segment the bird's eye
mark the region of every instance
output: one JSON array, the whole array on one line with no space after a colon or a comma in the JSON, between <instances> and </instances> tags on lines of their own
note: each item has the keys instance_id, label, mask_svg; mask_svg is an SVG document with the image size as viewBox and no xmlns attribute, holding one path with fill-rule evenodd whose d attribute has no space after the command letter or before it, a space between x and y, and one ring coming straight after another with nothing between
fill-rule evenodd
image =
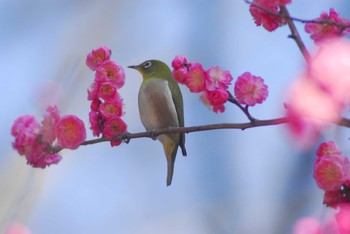
<instances>
[{"instance_id":1,"label":"bird's eye","mask_svg":"<svg viewBox=\"0 0 350 234\"><path fill-rule=\"evenodd\" d=\"M148 61L144 63L143 66L145 69L146 69L152 66L152 63L149 61Z\"/></svg>"}]
</instances>

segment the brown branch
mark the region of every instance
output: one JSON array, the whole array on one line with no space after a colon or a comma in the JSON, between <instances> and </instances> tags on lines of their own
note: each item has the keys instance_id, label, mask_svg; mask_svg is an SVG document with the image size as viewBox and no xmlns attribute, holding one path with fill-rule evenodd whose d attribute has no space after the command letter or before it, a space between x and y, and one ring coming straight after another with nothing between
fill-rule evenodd
<instances>
[{"instance_id":1,"label":"brown branch","mask_svg":"<svg viewBox=\"0 0 350 234\"><path fill-rule=\"evenodd\" d=\"M311 58L309 53L304 44L300 36L292 18L291 18L287 9L286 6L280 6L281 16L284 17L291 31L291 35L289 37L293 39L297 44L307 63L309 63Z\"/></svg>"},{"instance_id":2,"label":"brown branch","mask_svg":"<svg viewBox=\"0 0 350 234\"><path fill-rule=\"evenodd\" d=\"M87 145L99 143L104 142L121 140L127 143L132 139L141 138L146 138L144 137L155 139L159 135L167 133L189 133L194 132L214 130L227 129L237 129L244 130L249 128L267 126L283 124L288 122L287 118L276 118L278 119L262 120L255 120L254 122L240 123L225 123L205 125L196 126L188 127L171 127L159 129L156 129L152 131L141 132L137 133L125 133L113 139L101 138L90 140L85 141L80 145Z\"/></svg>"},{"instance_id":3,"label":"brown branch","mask_svg":"<svg viewBox=\"0 0 350 234\"><path fill-rule=\"evenodd\" d=\"M141 132L137 133L130 133L128 132L116 137L112 139L102 138L84 141L81 145L89 145L103 142L116 141L121 140L128 144L131 139L142 138L149 138L156 139L156 137L162 134L169 133L190 133L195 132L216 130L225 129L238 129L243 130L256 127L270 126L284 124L289 122L288 118L283 117L283 118L272 119L266 120L260 120L254 119L254 121L245 123L224 123L204 125L188 127L171 127L159 129L156 129L152 131ZM337 123L337 125L350 128L350 119L343 118ZM50 153L56 153L62 150L63 148L56 146L51 149Z\"/></svg>"}]
</instances>

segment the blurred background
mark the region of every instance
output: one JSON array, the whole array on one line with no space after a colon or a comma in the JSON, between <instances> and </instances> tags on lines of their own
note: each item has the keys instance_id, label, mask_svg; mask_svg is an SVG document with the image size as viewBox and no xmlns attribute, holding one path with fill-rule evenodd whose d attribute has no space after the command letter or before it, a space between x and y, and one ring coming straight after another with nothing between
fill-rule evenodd
<instances>
[{"instance_id":1,"label":"blurred background","mask_svg":"<svg viewBox=\"0 0 350 234\"><path fill-rule=\"evenodd\" d=\"M305 64L303 58L294 41L287 38L290 33L287 26L270 33L255 25L249 12L249 6L242 0L193 1L129 0L0 0L0 110L0 223L0 234L12 223L23 223L35 234L86 233L180 233L184 234L239 233L291 233L293 223L300 217L307 215L322 216L327 209L322 206L322 191L317 188L312 176L314 154L317 145L308 151L298 149L283 125L242 130L219 130L186 134L187 159L178 154L172 186L166 188L166 162L161 144L148 138L136 139L113 149L108 143L85 146L73 151L62 150L63 162L43 170L32 168L12 148L10 131L13 121L21 115L32 114L40 120L48 104L57 104L62 115L74 114L82 118L88 127L89 104L86 91L93 80L93 74L85 65L86 54L93 49L105 45L112 49L112 59L125 68L126 84L120 91L125 103L125 120L131 133L145 131L138 116L137 95L141 80L140 74L125 67L141 63L147 59L160 59L170 65L175 55L185 55L192 61L202 63L204 67L218 65L230 71L234 78L247 71L264 78L269 88L269 96L266 102L251 109L252 115L259 119L282 118L284 98L287 88ZM225 122L236 123L247 122L246 118L235 106L227 104L225 113L216 114L207 109L199 100L199 95L190 93L186 87L181 87L184 97L186 126ZM333 7L344 17L350 18L350 2L342 0L306 1L296 0L287 8L293 16L310 20ZM333 128L326 133L323 140L335 140L345 153L349 153L347 132ZM311 50L313 43L303 31L304 24L296 23L304 41ZM90 131L87 138L92 138Z\"/></svg>"}]
</instances>

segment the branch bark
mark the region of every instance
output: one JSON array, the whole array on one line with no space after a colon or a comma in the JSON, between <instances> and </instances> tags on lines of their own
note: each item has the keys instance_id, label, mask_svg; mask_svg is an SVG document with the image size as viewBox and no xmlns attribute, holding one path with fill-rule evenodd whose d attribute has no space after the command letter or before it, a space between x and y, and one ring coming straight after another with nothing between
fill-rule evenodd
<instances>
[{"instance_id":1,"label":"branch bark","mask_svg":"<svg viewBox=\"0 0 350 234\"><path fill-rule=\"evenodd\" d=\"M281 16L282 17L285 19L290 29L291 33L290 38L294 39L306 61L308 64L310 61L311 57L299 34L297 29L292 18L291 18L286 6L282 5L284 6L280 6L280 10Z\"/></svg>"}]
</instances>

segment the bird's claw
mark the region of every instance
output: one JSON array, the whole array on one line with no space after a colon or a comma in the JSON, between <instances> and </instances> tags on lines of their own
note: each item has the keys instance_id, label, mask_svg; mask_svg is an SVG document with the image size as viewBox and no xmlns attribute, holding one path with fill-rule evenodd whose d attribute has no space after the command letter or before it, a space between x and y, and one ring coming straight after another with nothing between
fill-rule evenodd
<instances>
[{"instance_id":1,"label":"bird's claw","mask_svg":"<svg viewBox=\"0 0 350 234\"><path fill-rule=\"evenodd\" d=\"M127 144L130 142L130 139L123 139L122 141Z\"/></svg>"},{"instance_id":2,"label":"bird's claw","mask_svg":"<svg viewBox=\"0 0 350 234\"><path fill-rule=\"evenodd\" d=\"M129 138L125 138L123 137L122 142L126 143L127 145L129 143L131 139ZM127 132L123 133L123 135L124 136L128 134L130 132Z\"/></svg>"},{"instance_id":3,"label":"bird's claw","mask_svg":"<svg viewBox=\"0 0 350 234\"><path fill-rule=\"evenodd\" d=\"M154 129L150 131L150 137L154 140L158 139L157 138L157 129Z\"/></svg>"}]
</instances>

